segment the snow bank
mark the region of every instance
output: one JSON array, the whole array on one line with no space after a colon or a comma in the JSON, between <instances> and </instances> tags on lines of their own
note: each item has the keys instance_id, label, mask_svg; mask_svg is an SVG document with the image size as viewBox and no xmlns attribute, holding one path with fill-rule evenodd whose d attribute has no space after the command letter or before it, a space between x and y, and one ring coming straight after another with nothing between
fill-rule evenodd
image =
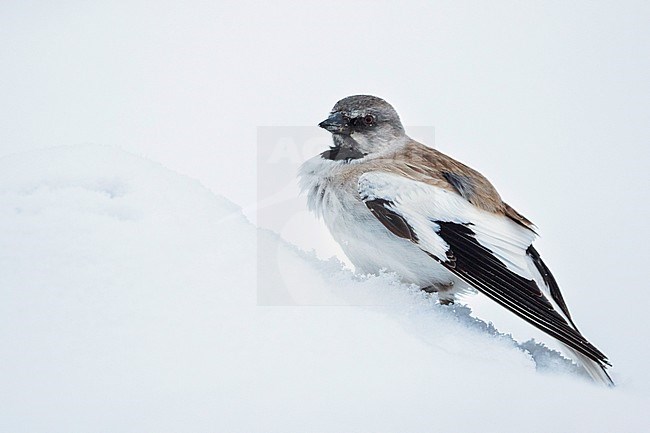
<instances>
[{"instance_id":1,"label":"snow bank","mask_svg":"<svg viewBox=\"0 0 650 433\"><path fill-rule=\"evenodd\" d=\"M597 387L585 380L560 355L531 342L520 345L469 315L467 307L439 307L423 293L399 283L393 275L361 278L348 273L335 261L323 262L282 242L275 234L255 229L234 205L195 182L141 158L107 147L79 145L0 158L0 432L277 432L586 431L633 431L642 429L648 395ZM321 306L271 306L278 298Z\"/></svg>"}]
</instances>

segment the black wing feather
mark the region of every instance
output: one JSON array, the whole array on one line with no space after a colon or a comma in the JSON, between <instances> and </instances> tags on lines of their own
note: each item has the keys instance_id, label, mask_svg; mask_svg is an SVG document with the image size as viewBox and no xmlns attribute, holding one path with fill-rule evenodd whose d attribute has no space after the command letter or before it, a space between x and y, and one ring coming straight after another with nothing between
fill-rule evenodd
<instances>
[{"instance_id":1,"label":"black wing feather","mask_svg":"<svg viewBox=\"0 0 650 433\"><path fill-rule=\"evenodd\" d=\"M390 202L383 199L365 200L366 205L374 216L389 230L394 234L399 237L407 239L417 243L418 239L414 231L408 223L397 213L390 209Z\"/></svg>"},{"instance_id":2,"label":"black wing feather","mask_svg":"<svg viewBox=\"0 0 650 433\"><path fill-rule=\"evenodd\" d=\"M462 197L469 201L471 200L472 196L475 192L473 183L469 177L459 174L447 171L443 171L442 175L456 190Z\"/></svg>"},{"instance_id":3,"label":"black wing feather","mask_svg":"<svg viewBox=\"0 0 650 433\"><path fill-rule=\"evenodd\" d=\"M452 264L430 255L452 272L495 301L546 333L601 365L609 365L606 356L590 343L556 311L532 280L528 280L511 271L486 248L476 240L469 224L461 224L449 222L433 221L440 227L438 233L449 246L455 260ZM545 278L551 279L550 271Z\"/></svg>"},{"instance_id":4,"label":"black wing feather","mask_svg":"<svg viewBox=\"0 0 650 433\"><path fill-rule=\"evenodd\" d=\"M534 247L532 245L526 251L527 255L531 258L538 271L541 275L546 285L549 287L551 296L558 305L569 320L573 327L578 329L573 321L562 295L558 284L550 270L542 260L541 257Z\"/></svg>"},{"instance_id":5,"label":"black wing feather","mask_svg":"<svg viewBox=\"0 0 650 433\"><path fill-rule=\"evenodd\" d=\"M487 248L481 245L476 239L470 224L464 224L440 221L431 221L439 227L437 233L450 247L445 261L428 252L428 254L460 278L467 282L493 300L523 319L604 367L609 364L607 357L588 341L574 326L556 281L534 248L530 246L527 251L551 292L552 297L569 319L571 325L556 311L533 280L529 280L511 271ZM418 239L414 230L403 217L394 211L390 201L382 199L366 200L366 205L375 217L389 230L395 235L417 243Z\"/></svg>"}]
</instances>

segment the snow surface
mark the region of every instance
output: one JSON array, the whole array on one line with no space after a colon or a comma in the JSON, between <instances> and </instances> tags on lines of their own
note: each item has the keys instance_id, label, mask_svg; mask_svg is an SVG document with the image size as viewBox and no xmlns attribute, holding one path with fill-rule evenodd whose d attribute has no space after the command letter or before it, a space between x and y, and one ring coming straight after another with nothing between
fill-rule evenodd
<instances>
[{"instance_id":1,"label":"snow surface","mask_svg":"<svg viewBox=\"0 0 650 433\"><path fill-rule=\"evenodd\" d=\"M591 384L559 355L531 341L520 344L470 316L467 307L439 307L429 295L399 283L393 274L359 278L343 268L337 260L323 261L288 244L273 233L253 227L236 206L192 180L152 162L111 147L82 145L27 152L0 159L0 432L412 432L576 432L646 431L650 401L643 362L632 362L635 351L619 352L612 362L629 370L613 373L620 386L612 390ZM272 306L274 300L289 298L321 306Z\"/></svg>"},{"instance_id":2,"label":"snow surface","mask_svg":"<svg viewBox=\"0 0 650 433\"><path fill-rule=\"evenodd\" d=\"M382 2L209 1L98 1L0 1L0 396L0 432L285 431L650 431L648 416L639 409L648 406L650 352L648 239L650 142L650 3L636 0L621 2L531 2L454 0ZM409 133L483 172L497 187L505 199L541 227L538 248L557 277L580 329L612 358L617 389L608 392L572 375L562 359L530 341L530 328L477 297L469 298L474 314L515 335L522 347L468 316L467 309L442 309L388 275L363 279L342 270L338 261L317 261L339 251L287 185L300 163L328 146L329 135L315 126L340 97L360 93L377 94L395 105ZM205 185L110 148L79 147L21 154L25 151L81 143L111 144L158 162ZM209 190L236 202L250 219L304 249L316 249L316 255L305 254L247 223L237 208ZM280 157L274 166L262 157L270 144ZM267 142L259 137L264 125L273 132ZM542 372L534 372L534 362L520 347L530 350ZM412 125L435 131L435 141ZM276 208L258 209L276 199ZM294 125L312 125L307 132Z\"/></svg>"}]
</instances>

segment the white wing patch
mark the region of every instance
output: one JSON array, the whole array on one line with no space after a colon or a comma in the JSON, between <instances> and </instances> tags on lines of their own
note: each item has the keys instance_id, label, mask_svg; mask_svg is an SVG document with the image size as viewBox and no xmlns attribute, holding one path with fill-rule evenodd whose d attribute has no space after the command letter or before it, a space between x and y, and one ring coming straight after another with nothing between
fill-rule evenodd
<instances>
[{"instance_id":1,"label":"white wing patch","mask_svg":"<svg viewBox=\"0 0 650 433\"><path fill-rule=\"evenodd\" d=\"M399 175L375 171L363 174L359 180L359 193L363 200L383 199L392 203L391 209L403 217L413 229L418 238L418 244L422 249L443 261L447 260L446 253L450 247L436 232L440 229L435 221L469 224L478 242L487 249L511 271L529 280L536 280L537 276L531 270L526 252L536 236L533 232L520 226L505 216L491 213L474 206L458 194L448 190L405 178Z\"/></svg>"}]
</instances>

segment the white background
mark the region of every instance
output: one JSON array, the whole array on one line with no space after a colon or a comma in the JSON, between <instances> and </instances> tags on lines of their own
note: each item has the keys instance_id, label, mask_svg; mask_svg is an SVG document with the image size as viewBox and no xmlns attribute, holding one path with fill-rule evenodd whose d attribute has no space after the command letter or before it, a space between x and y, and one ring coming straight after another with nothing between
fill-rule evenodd
<instances>
[{"instance_id":1,"label":"white background","mask_svg":"<svg viewBox=\"0 0 650 433\"><path fill-rule=\"evenodd\" d=\"M650 6L642 2L374 2L154 2L8 1L0 3L0 156L35 148L84 143L108 144L142 155L201 181L204 185L246 208L256 208L256 127L316 125L338 99L354 93L374 93L394 104L406 125L435 125L437 147L483 172L495 183L505 199L540 226L546 255L555 258L554 268L576 268L576 257L588 255L584 270L587 286L603 278L592 269L627 268L610 283L621 288L639 280L646 258L640 250L646 230L648 146L650 142L650 29Z\"/></svg>"},{"instance_id":2,"label":"white background","mask_svg":"<svg viewBox=\"0 0 650 433\"><path fill-rule=\"evenodd\" d=\"M257 126L309 126L319 123L338 99L351 94L370 92L393 103L406 125L435 125L436 147L481 171L493 181L506 201L537 223L543 236L537 246L560 281L574 317L611 357L621 378L638 384L647 383L648 252L650 109L650 7L647 2L337 2L284 2L2 1L0 9L0 156L48 147L86 143L112 145L143 156L197 180L248 210L256 208Z\"/></svg>"}]
</instances>

